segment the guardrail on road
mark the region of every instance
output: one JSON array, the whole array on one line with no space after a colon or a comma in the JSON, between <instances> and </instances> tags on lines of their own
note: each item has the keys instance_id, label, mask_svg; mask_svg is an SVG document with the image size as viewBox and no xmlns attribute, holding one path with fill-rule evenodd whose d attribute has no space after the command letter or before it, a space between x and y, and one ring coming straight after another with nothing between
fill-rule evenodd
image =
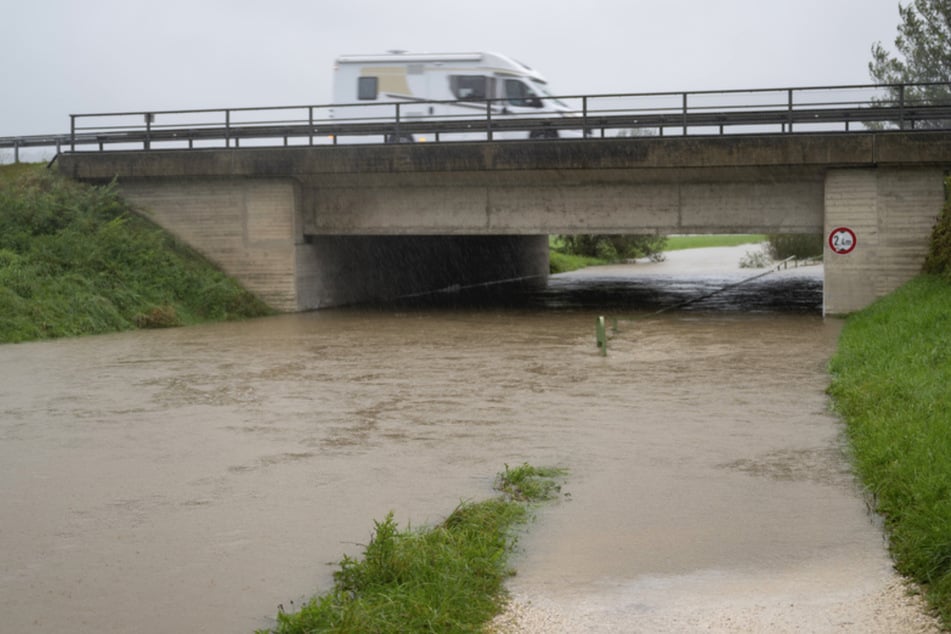
<instances>
[{"instance_id":1,"label":"guardrail on road","mask_svg":"<svg viewBox=\"0 0 951 634\"><path fill-rule=\"evenodd\" d=\"M71 151L121 149L147 150L181 148L306 145L348 143L381 143L410 141L505 140L509 138L547 138L573 134L580 138L602 138L606 136L752 134L853 131L868 128L905 130L951 128L951 84L899 84L708 91L581 95L540 98L557 101L558 114L512 113L505 99L458 102L436 101L401 101L397 102L108 113L70 115L69 134L0 138L0 148L12 148L18 161L20 148L52 147ZM465 108L465 114L430 116L419 113L448 104Z\"/></svg>"}]
</instances>

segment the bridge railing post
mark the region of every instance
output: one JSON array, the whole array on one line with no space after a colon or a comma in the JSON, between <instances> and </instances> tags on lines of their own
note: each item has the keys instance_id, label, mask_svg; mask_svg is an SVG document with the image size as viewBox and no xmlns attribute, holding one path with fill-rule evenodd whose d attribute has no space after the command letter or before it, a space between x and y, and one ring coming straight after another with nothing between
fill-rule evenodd
<instances>
[{"instance_id":1,"label":"bridge railing post","mask_svg":"<svg viewBox=\"0 0 951 634\"><path fill-rule=\"evenodd\" d=\"M313 146L314 136L314 123L313 106L308 106L308 117L309 139L309 145Z\"/></svg>"},{"instance_id":2,"label":"bridge railing post","mask_svg":"<svg viewBox=\"0 0 951 634\"><path fill-rule=\"evenodd\" d=\"M684 92L682 95L682 115L683 135L686 136L688 135L688 93Z\"/></svg>"},{"instance_id":3,"label":"bridge railing post","mask_svg":"<svg viewBox=\"0 0 951 634\"><path fill-rule=\"evenodd\" d=\"M143 150L150 150L151 134L151 128L154 117L153 113L145 113L144 118L146 131L145 138L143 144Z\"/></svg>"},{"instance_id":4,"label":"bridge railing post","mask_svg":"<svg viewBox=\"0 0 951 634\"><path fill-rule=\"evenodd\" d=\"M791 87L788 91L787 99L788 105L787 113L788 111L787 130L790 134L793 132L793 115L794 101L793 90Z\"/></svg>"},{"instance_id":5,"label":"bridge railing post","mask_svg":"<svg viewBox=\"0 0 951 634\"><path fill-rule=\"evenodd\" d=\"M588 138L588 127L587 123L588 115L588 99L587 95L582 97L582 138L584 139Z\"/></svg>"},{"instance_id":6,"label":"bridge railing post","mask_svg":"<svg viewBox=\"0 0 951 634\"><path fill-rule=\"evenodd\" d=\"M400 133L401 127L401 112L400 103L395 103L395 137L394 142L399 143L401 142L401 137Z\"/></svg>"},{"instance_id":7,"label":"bridge railing post","mask_svg":"<svg viewBox=\"0 0 951 634\"><path fill-rule=\"evenodd\" d=\"M491 108L492 104L492 100L487 98L486 103L486 125L487 141L493 141L492 118L492 112Z\"/></svg>"},{"instance_id":8,"label":"bridge railing post","mask_svg":"<svg viewBox=\"0 0 951 634\"><path fill-rule=\"evenodd\" d=\"M76 115L72 114L70 116L70 151L75 153L76 140L75 136L76 130Z\"/></svg>"},{"instance_id":9,"label":"bridge railing post","mask_svg":"<svg viewBox=\"0 0 951 634\"><path fill-rule=\"evenodd\" d=\"M224 112L225 116L225 147L230 149L230 130L231 132L230 123L230 110L226 109Z\"/></svg>"},{"instance_id":10,"label":"bridge railing post","mask_svg":"<svg viewBox=\"0 0 951 634\"><path fill-rule=\"evenodd\" d=\"M901 84L898 89L899 99L899 129L904 131L905 127L904 107L905 105L905 84Z\"/></svg>"}]
</instances>

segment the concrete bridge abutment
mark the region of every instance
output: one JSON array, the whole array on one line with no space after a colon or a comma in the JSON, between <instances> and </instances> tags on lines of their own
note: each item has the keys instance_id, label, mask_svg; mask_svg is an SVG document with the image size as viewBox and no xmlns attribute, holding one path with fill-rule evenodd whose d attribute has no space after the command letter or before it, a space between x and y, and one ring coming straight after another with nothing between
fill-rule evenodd
<instances>
[{"instance_id":1,"label":"concrete bridge abutment","mask_svg":"<svg viewBox=\"0 0 951 634\"><path fill-rule=\"evenodd\" d=\"M935 222L944 204L944 170L933 167L873 167L848 169L831 169L826 172L824 203L825 232L823 313L829 315L843 315L862 309L881 297L891 292L921 272ZM855 235L855 246L847 253L837 253L829 242L829 236L837 229L847 229Z\"/></svg>"}]
</instances>

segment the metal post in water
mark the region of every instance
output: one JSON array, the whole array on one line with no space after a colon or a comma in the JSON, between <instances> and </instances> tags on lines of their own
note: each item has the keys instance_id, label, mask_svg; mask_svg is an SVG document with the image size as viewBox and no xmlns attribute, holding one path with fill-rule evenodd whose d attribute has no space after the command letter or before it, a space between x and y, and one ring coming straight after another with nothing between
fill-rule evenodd
<instances>
[{"instance_id":1,"label":"metal post in water","mask_svg":"<svg viewBox=\"0 0 951 634\"><path fill-rule=\"evenodd\" d=\"M597 345L601 352L602 356L606 356L607 352L607 339L605 325L605 319L603 316L599 316L596 321L596 333Z\"/></svg>"}]
</instances>

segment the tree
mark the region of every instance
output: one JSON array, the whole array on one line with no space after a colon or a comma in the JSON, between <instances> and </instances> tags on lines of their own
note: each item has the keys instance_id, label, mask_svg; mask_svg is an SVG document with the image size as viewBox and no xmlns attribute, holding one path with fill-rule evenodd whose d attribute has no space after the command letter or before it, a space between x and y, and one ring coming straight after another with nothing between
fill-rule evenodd
<instances>
[{"instance_id":1,"label":"tree","mask_svg":"<svg viewBox=\"0 0 951 634\"><path fill-rule=\"evenodd\" d=\"M581 234L579 235L562 235L558 236L566 253L599 258L612 261L642 257L660 258L663 250L666 245L666 237L655 235L601 235Z\"/></svg>"},{"instance_id":2,"label":"tree","mask_svg":"<svg viewBox=\"0 0 951 634\"><path fill-rule=\"evenodd\" d=\"M872 46L872 60L869 64L870 75L877 83L891 85L888 89L890 100L894 103L901 99L905 104L947 102L951 94L948 82L951 82L951 0L913 0L906 5L898 7L901 20L895 42L897 55L893 55L879 41ZM894 84L927 83L945 82L941 85L900 87ZM924 124L933 127L944 127L947 122L933 121Z\"/></svg>"}]
</instances>

